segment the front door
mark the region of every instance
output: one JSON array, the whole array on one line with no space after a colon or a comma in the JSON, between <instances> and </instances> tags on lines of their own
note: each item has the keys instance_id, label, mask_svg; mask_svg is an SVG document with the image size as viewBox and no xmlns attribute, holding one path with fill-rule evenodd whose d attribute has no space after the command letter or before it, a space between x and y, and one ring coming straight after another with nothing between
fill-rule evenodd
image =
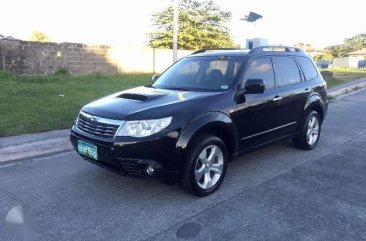
<instances>
[{"instance_id":1,"label":"front door","mask_svg":"<svg viewBox=\"0 0 366 241\"><path fill-rule=\"evenodd\" d=\"M246 94L244 103L238 103L236 110L232 115L232 119L233 119L238 131L240 140L239 145L240 148L247 148L261 144L276 138L280 136L278 129L284 124L280 115L287 114L282 112L283 102L280 97L280 90L276 87L274 71L271 57L260 57L249 63L249 66L243 78L242 85L243 89L248 79L262 79L265 84L265 89L264 93L258 94Z\"/></svg>"}]
</instances>

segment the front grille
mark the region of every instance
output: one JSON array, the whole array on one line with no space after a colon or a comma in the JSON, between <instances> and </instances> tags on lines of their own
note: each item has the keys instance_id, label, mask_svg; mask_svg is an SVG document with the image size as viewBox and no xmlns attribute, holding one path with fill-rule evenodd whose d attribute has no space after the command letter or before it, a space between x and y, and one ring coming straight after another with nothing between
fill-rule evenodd
<instances>
[{"instance_id":1,"label":"front grille","mask_svg":"<svg viewBox=\"0 0 366 241\"><path fill-rule=\"evenodd\" d=\"M76 125L77 129L89 135L104 139L113 139L114 136L119 128L123 123L123 121L111 120L99 117L93 116L90 115L83 112L81 112L78 117L78 119Z\"/></svg>"}]
</instances>

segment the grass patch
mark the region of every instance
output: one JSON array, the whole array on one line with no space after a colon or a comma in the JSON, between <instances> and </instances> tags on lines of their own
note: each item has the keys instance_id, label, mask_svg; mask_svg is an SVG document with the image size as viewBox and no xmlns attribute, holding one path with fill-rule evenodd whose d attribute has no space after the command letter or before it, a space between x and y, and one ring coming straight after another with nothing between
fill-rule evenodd
<instances>
[{"instance_id":1,"label":"grass patch","mask_svg":"<svg viewBox=\"0 0 366 241\"><path fill-rule=\"evenodd\" d=\"M152 74L128 74L116 75L98 74L79 76L72 76L65 73L59 73L54 75L44 76L16 76L0 70L0 136L7 136L69 128L71 127L76 116L82 106L91 101L104 96L126 89L147 84L150 80Z\"/></svg>"},{"instance_id":2,"label":"grass patch","mask_svg":"<svg viewBox=\"0 0 366 241\"><path fill-rule=\"evenodd\" d=\"M98 98L126 89L147 84L150 80L152 74L124 74L118 75L98 74L79 76L72 76L64 71L60 71L53 75L43 76L17 76L0 70L0 136L7 136L47 131L52 130L70 128L77 114L82 106ZM333 78L327 81L329 87L341 84L359 78L366 77L366 69L333 68L326 71L333 71Z\"/></svg>"},{"instance_id":3,"label":"grass patch","mask_svg":"<svg viewBox=\"0 0 366 241\"><path fill-rule=\"evenodd\" d=\"M328 87L332 87L338 85L361 78L366 77L366 69L345 68L344 68L332 68L328 69L324 69L320 71L329 71L333 72L333 78L328 80L327 81Z\"/></svg>"}]
</instances>

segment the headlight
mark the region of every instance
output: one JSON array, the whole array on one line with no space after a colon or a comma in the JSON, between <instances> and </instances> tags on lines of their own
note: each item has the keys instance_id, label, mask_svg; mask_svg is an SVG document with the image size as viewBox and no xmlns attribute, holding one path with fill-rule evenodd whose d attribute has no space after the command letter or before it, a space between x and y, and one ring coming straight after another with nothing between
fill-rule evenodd
<instances>
[{"instance_id":1,"label":"headlight","mask_svg":"<svg viewBox=\"0 0 366 241\"><path fill-rule=\"evenodd\" d=\"M123 136L140 137L144 137L152 135L159 132L164 129L171 123L172 117L167 117L167 118L148 120L127 121L125 122L116 135L117 136Z\"/></svg>"}]
</instances>

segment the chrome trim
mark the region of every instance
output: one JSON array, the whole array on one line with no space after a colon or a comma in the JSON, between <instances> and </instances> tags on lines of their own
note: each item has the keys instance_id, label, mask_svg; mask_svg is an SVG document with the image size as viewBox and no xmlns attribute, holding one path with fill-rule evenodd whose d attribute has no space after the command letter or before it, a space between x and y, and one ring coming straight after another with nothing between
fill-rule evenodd
<instances>
[{"instance_id":1,"label":"chrome trim","mask_svg":"<svg viewBox=\"0 0 366 241\"><path fill-rule=\"evenodd\" d=\"M84 135L88 136L89 137L95 138L97 136L87 133L84 131L78 128L76 124L75 127L76 130ZM107 138L106 138L101 138L99 139L108 140Z\"/></svg>"},{"instance_id":2,"label":"chrome trim","mask_svg":"<svg viewBox=\"0 0 366 241\"><path fill-rule=\"evenodd\" d=\"M281 126L276 127L272 129L268 130L252 135L242 138L240 139L243 140L248 139L253 137L267 133L273 131L283 128L287 126L288 126L298 123L296 122L292 122Z\"/></svg>"},{"instance_id":3,"label":"chrome trim","mask_svg":"<svg viewBox=\"0 0 366 241\"><path fill-rule=\"evenodd\" d=\"M115 136L121 136L117 134L119 133L121 129L127 121L123 121L123 124L121 124L115 133L114 137L113 138L117 137Z\"/></svg>"},{"instance_id":4,"label":"chrome trim","mask_svg":"<svg viewBox=\"0 0 366 241\"><path fill-rule=\"evenodd\" d=\"M279 97L281 96L274 98L273 100L274 102L282 100L283 97Z\"/></svg>"},{"instance_id":5,"label":"chrome trim","mask_svg":"<svg viewBox=\"0 0 366 241\"><path fill-rule=\"evenodd\" d=\"M81 115L90 120L97 123L113 125L118 126L117 129L117 130L114 135L110 138L101 138L104 139L114 139L122 126L124 125L126 121L110 119L105 118L91 115L82 111L80 111L75 124L75 129L80 132L90 137L98 137L94 135L86 132L78 128L79 120L79 115ZM96 130L96 134L98 134Z\"/></svg>"},{"instance_id":6,"label":"chrome trim","mask_svg":"<svg viewBox=\"0 0 366 241\"><path fill-rule=\"evenodd\" d=\"M109 119L96 116L91 115L86 113L82 111L80 111L80 115L82 115L87 118L89 119L93 119L93 121L100 123L115 125L121 126L122 125L126 122L125 121L119 120Z\"/></svg>"}]
</instances>

